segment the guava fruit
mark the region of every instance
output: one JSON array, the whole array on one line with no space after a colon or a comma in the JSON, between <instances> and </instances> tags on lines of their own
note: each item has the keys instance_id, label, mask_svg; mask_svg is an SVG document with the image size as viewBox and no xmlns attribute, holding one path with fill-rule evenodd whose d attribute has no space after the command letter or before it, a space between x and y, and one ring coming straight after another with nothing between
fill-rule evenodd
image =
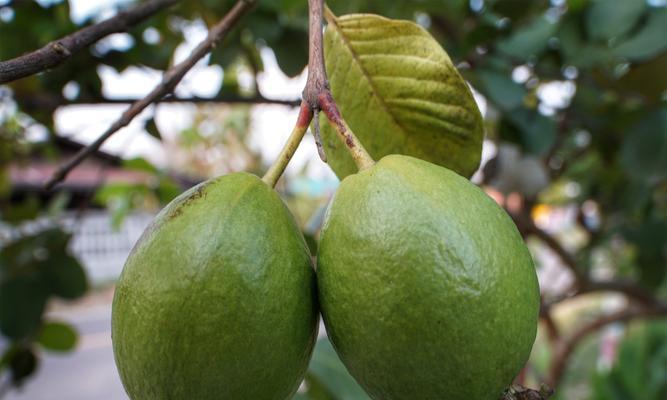
<instances>
[{"instance_id":1,"label":"guava fruit","mask_svg":"<svg viewBox=\"0 0 667 400\"><path fill-rule=\"evenodd\" d=\"M316 337L318 319L315 276L307 246L292 216L275 191L254 175L238 173L207 181L181 195L160 212L133 249L126 263L115 292L112 314L112 334L115 359L124 387L131 398L137 400L162 399L289 399L297 389L306 370Z\"/></svg>"},{"instance_id":2,"label":"guava fruit","mask_svg":"<svg viewBox=\"0 0 667 400\"><path fill-rule=\"evenodd\" d=\"M328 334L343 363L372 398L386 400L404 399L475 400L496 400L526 362L535 339L539 307L539 288L532 259L513 222L504 211L480 189L461 176L447 169L409 156L392 155L384 158L373 166L343 180L327 211L320 239L317 273L320 307Z\"/></svg>"}]
</instances>

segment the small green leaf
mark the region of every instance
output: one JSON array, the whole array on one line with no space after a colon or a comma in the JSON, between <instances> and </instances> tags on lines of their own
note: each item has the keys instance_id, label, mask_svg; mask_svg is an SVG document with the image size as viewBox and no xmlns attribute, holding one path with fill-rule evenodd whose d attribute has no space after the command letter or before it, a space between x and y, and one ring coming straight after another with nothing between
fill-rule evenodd
<instances>
[{"instance_id":1,"label":"small green leaf","mask_svg":"<svg viewBox=\"0 0 667 400\"><path fill-rule=\"evenodd\" d=\"M614 49L614 53L620 56L628 58L635 61L642 61L653 57L667 50L667 8L664 8L656 10L652 10L649 15L648 19L639 32L628 40L621 43Z\"/></svg>"},{"instance_id":2,"label":"small green leaf","mask_svg":"<svg viewBox=\"0 0 667 400\"><path fill-rule=\"evenodd\" d=\"M498 72L490 70L479 70L478 75L484 92L495 105L502 110L510 110L515 109L522 105L526 92L525 88L521 85L513 81L508 75Z\"/></svg>"},{"instance_id":3,"label":"small green leaf","mask_svg":"<svg viewBox=\"0 0 667 400\"><path fill-rule=\"evenodd\" d=\"M168 178L163 178L160 182L157 188L157 195L160 203L165 205L182 193L182 188L172 180Z\"/></svg>"},{"instance_id":4,"label":"small green leaf","mask_svg":"<svg viewBox=\"0 0 667 400\"><path fill-rule=\"evenodd\" d=\"M646 0L627 0L612 2L605 0L596 0L592 2L587 14L586 23L587 30L590 36L596 40L606 40L623 35L632 29L636 24L646 9Z\"/></svg>"},{"instance_id":5,"label":"small green leaf","mask_svg":"<svg viewBox=\"0 0 667 400\"><path fill-rule=\"evenodd\" d=\"M49 282L49 286L54 294L65 299L75 299L80 297L88 290L88 285L84 269L77 259L66 253L54 254L45 264L46 272Z\"/></svg>"},{"instance_id":6,"label":"small green leaf","mask_svg":"<svg viewBox=\"0 0 667 400\"><path fill-rule=\"evenodd\" d=\"M50 292L48 284L40 274L32 273L34 274L18 276L0 283L0 331L6 336L12 339L20 339L25 338L35 333L41 324L41 320Z\"/></svg>"},{"instance_id":7,"label":"small green leaf","mask_svg":"<svg viewBox=\"0 0 667 400\"><path fill-rule=\"evenodd\" d=\"M145 122L144 128L150 135L159 140L162 141L162 137L154 118L151 118Z\"/></svg>"},{"instance_id":8,"label":"small green leaf","mask_svg":"<svg viewBox=\"0 0 667 400\"><path fill-rule=\"evenodd\" d=\"M153 174L158 172L157 168L145 159L143 158L132 158L134 159L124 160L123 162L123 166L130 169L137 171L146 172Z\"/></svg>"},{"instance_id":9,"label":"small green leaf","mask_svg":"<svg viewBox=\"0 0 667 400\"><path fill-rule=\"evenodd\" d=\"M522 147L526 153L537 155L544 155L553 145L556 138L556 124L553 119L545 116L536 111L523 108L519 108L506 114L501 127L501 131L507 127L503 125L508 124L510 128L518 131L518 140L516 140Z\"/></svg>"},{"instance_id":10,"label":"small green leaf","mask_svg":"<svg viewBox=\"0 0 667 400\"><path fill-rule=\"evenodd\" d=\"M479 166L484 131L482 118L469 88L442 47L428 32L414 22L393 20L370 14L356 15L341 16L327 27L325 38L325 55L332 91L343 116L372 157L379 159L388 154L406 154L445 166L469 178ZM322 116L322 136L329 163L340 179L356 171L355 165L334 131Z\"/></svg>"},{"instance_id":11,"label":"small green leaf","mask_svg":"<svg viewBox=\"0 0 667 400\"><path fill-rule=\"evenodd\" d=\"M629 129L622 146L620 159L626 173L630 177L639 181L652 182L667 178L667 110L659 109L646 115L637 124Z\"/></svg>"},{"instance_id":12,"label":"small green leaf","mask_svg":"<svg viewBox=\"0 0 667 400\"><path fill-rule=\"evenodd\" d=\"M306 49L308 48L307 41L307 36L302 31L296 30L287 30L281 35L280 39L275 42L270 44L275 54L276 58L281 70L289 77L294 77L300 74L306 66L308 57Z\"/></svg>"},{"instance_id":13,"label":"small green leaf","mask_svg":"<svg viewBox=\"0 0 667 400\"><path fill-rule=\"evenodd\" d=\"M49 322L44 324L37 340L44 348L54 351L65 352L72 350L75 346L77 341L77 334L71 326L67 324L58 322Z\"/></svg>"},{"instance_id":14,"label":"small green leaf","mask_svg":"<svg viewBox=\"0 0 667 400\"><path fill-rule=\"evenodd\" d=\"M554 35L558 27L557 23L553 22L545 17L542 16L535 19L525 26L518 29L509 37L498 42L497 46L500 51L511 56L522 60L526 60L531 56L538 55L545 49L549 39Z\"/></svg>"},{"instance_id":15,"label":"small green leaf","mask_svg":"<svg viewBox=\"0 0 667 400\"><path fill-rule=\"evenodd\" d=\"M335 400L369 400L368 396L349 373L339 358L329 340L325 339L320 339L317 343L309 367L308 374L313 382L322 386L325 391L333 394Z\"/></svg>"},{"instance_id":16,"label":"small green leaf","mask_svg":"<svg viewBox=\"0 0 667 400\"><path fill-rule=\"evenodd\" d=\"M9 360L9 365L11 373L11 378L13 385L20 386L26 378L32 374L37 368L38 364L38 360L31 348L18 348L13 351Z\"/></svg>"}]
</instances>

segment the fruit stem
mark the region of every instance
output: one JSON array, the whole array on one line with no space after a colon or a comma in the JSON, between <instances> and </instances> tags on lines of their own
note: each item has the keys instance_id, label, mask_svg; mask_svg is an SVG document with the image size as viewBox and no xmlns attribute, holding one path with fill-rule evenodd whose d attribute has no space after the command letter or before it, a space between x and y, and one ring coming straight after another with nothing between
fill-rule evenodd
<instances>
[{"instance_id":1,"label":"fruit stem","mask_svg":"<svg viewBox=\"0 0 667 400\"><path fill-rule=\"evenodd\" d=\"M329 122L334 128L345 145L349 153L360 171L367 169L373 166L376 163L366 150L342 117L334 100L330 92L325 90L319 97L321 107Z\"/></svg>"},{"instance_id":2,"label":"fruit stem","mask_svg":"<svg viewBox=\"0 0 667 400\"><path fill-rule=\"evenodd\" d=\"M325 5L323 0L309 0L309 52L308 79L303 94L303 100L307 102L313 112L323 111L327 117L328 122L332 125L345 145L360 171L374 165L374 161L369 155L343 118L331 93L327 77L324 55L322 22ZM335 15L326 7L327 19L330 23L335 23Z\"/></svg>"},{"instance_id":3,"label":"fruit stem","mask_svg":"<svg viewBox=\"0 0 667 400\"><path fill-rule=\"evenodd\" d=\"M330 8L325 3L324 10L324 17L328 24L331 24L336 25L336 16Z\"/></svg>"},{"instance_id":4,"label":"fruit stem","mask_svg":"<svg viewBox=\"0 0 667 400\"><path fill-rule=\"evenodd\" d=\"M306 101L302 101L298 118L294 128L277 159L267 172L262 179L269 186L274 187L279 179L282 175L291 159L296 151L306 132L313 117L313 111Z\"/></svg>"}]
</instances>

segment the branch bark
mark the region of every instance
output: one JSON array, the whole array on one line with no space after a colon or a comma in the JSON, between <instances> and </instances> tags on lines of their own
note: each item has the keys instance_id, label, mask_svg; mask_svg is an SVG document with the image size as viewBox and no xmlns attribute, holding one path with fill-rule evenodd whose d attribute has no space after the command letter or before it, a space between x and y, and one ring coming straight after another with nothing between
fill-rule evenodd
<instances>
[{"instance_id":1,"label":"branch bark","mask_svg":"<svg viewBox=\"0 0 667 400\"><path fill-rule=\"evenodd\" d=\"M34 96L16 96L15 98L19 103L22 109L28 111L37 109L42 110L54 110L59 107L76 105L121 104L132 104L142 99L132 98L83 97L72 100L63 99L62 97L45 94L41 94ZM291 100L273 99L258 95L247 97L226 94L213 97L178 97L169 95L158 100L154 103L184 103L203 104L207 103L228 104L272 104L296 107L300 105L301 100L297 99Z\"/></svg>"},{"instance_id":2,"label":"branch bark","mask_svg":"<svg viewBox=\"0 0 667 400\"><path fill-rule=\"evenodd\" d=\"M0 62L0 84L6 83L42 72L58 65L68 59L74 54L103 38L114 33L125 32L131 27L141 22L160 11L177 3L180 0L152 0L140 4L129 10L120 12L115 16L99 23L84 28L60 39L56 40L37 50L10 60Z\"/></svg>"},{"instance_id":3,"label":"branch bark","mask_svg":"<svg viewBox=\"0 0 667 400\"><path fill-rule=\"evenodd\" d=\"M188 58L166 71L160 84L153 89L148 95L132 104L100 137L87 147L79 152L70 160L60 167L46 184L46 188L50 189L66 178L68 174L72 170L91 154L99 149L105 141L122 128L126 126L149 105L159 101L166 95L172 92L177 85L196 63L213 49L217 43L225 37L242 17L255 5L256 0L238 0L232 9L210 30L208 36L191 53Z\"/></svg>"}]
</instances>

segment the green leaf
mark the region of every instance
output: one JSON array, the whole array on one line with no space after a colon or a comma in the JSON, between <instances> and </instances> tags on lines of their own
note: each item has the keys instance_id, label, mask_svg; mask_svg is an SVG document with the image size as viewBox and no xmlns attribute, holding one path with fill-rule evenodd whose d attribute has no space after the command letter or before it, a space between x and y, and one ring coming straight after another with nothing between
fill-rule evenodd
<instances>
[{"instance_id":1,"label":"green leaf","mask_svg":"<svg viewBox=\"0 0 667 400\"><path fill-rule=\"evenodd\" d=\"M320 339L317 343L309 366L307 382L312 382L316 388L321 385L319 392L327 392L334 395L333 399L338 400L369 400L368 396L349 373L339 358L329 340L325 339Z\"/></svg>"},{"instance_id":2,"label":"green leaf","mask_svg":"<svg viewBox=\"0 0 667 400\"><path fill-rule=\"evenodd\" d=\"M25 338L35 333L41 324L41 320L50 292L48 284L42 276L38 274L32 274L18 276L0 283L0 331L6 336L13 339L20 339Z\"/></svg>"},{"instance_id":3,"label":"green leaf","mask_svg":"<svg viewBox=\"0 0 667 400\"><path fill-rule=\"evenodd\" d=\"M65 299L75 299L81 297L86 291L88 287L85 271L77 259L64 252L59 254L54 254L45 264L46 274L48 278L51 289L54 294Z\"/></svg>"},{"instance_id":4,"label":"green leaf","mask_svg":"<svg viewBox=\"0 0 667 400\"><path fill-rule=\"evenodd\" d=\"M614 49L614 53L620 56L629 58L634 61L642 61L653 57L667 50L667 8L664 8L656 10L652 10L649 15L648 20L637 34L626 41L621 43Z\"/></svg>"},{"instance_id":5,"label":"green leaf","mask_svg":"<svg viewBox=\"0 0 667 400\"><path fill-rule=\"evenodd\" d=\"M12 351L9 361L9 366L11 373L11 377L12 383L16 386L20 386L27 377L34 373L38 365L38 360L32 349L25 347L19 347Z\"/></svg>"},{"instance_id":6,"label":"green leaf","mask_svg":"<svg viewBox=\"0 0 667 400\"><path fill-rule=\"evenodd\" d=\"M378 159L389 154L407 154L447 167L465 176L471 176L479 165L483 135L483 122L471 92L446 53L432 36L417 24L407 21L390 20L376 15L345 15L328 25L325 36L325 55L332 91L345 119L373 158ZM334 131L323 117L322 128L323 141L329 163L340 179L356 171L354 163Z\"/></svg>"},{"instance_id":7,"label":"green leaf","mask_svg":"<svg viewBox=\"0 0 667 400\"><path fill-rule=\"evenodd\" d=\"M316 377L309 373L307 373L304 382L306 389L304 392L299 394L292 399L294 400L337 400L336 396L328 390L324 384Z\"/></svg>"},{"instance_id":8,"label":"green leaf","mask_svg":"<svg viewBox=\"0 0 667 400\"><path fill-rule=\"evenodd\" d=\"M134 159L124 160L123 162L123 166L128 169L131 169L137 171L146 172L152 174L158 173L158 169L152 164L144 158L132 158Z\"/></svg>"},{"instance_id":9,"label":"green leaf","mask_svg":"<svg viewBox=\"0 0 667 400\"><path fill-rule=\"evenodd\" d=\"M281 70L289 77L294 77L300 74L306 66L308 57L307 52L308 45L307 40L307 36L302 31L292 30L286 30L282 35L279 40L273 43L269 43L275 54L276 58Z\"/></svg>"},{"instance_id":10,"label":"green leaf","mask_svg":"<svg viewBox=\"0 0 667 400\"><path fill-rule=\"evenodd\" d=\"M522 60L526 60L531 56L538 55L545 49L549 39L554 35L559 25L543 16L535 19L525 26L518 29L509 37L497 43L497 48L504 53L511 56Z\"/></svg>"},{"instance_id":11,"label":"green leaf","mask_svg":"<svg viewBox=\"0 0 667 400\"><path fill-rule=\"evenodd\" d=\"M592 2L587 14L586 23L586 27L589 34L594 40L606 40L623 35L631 30L636 24L646 9L646 0L626 0L613 2L606 0L597 0Z\"/></svg>"},{"instance_id":12,"label":"green leaf","mask_svg":"<svg viewBox=\"0 0 667 400\"><path fill-rule=\"evenodd\" d=\"M658 109L642 118L634 127L630 128L625 138L621 151L621 163L627 175L634 179L648 183L667 178L667 109Z\"/></svg>"},{"instance_id":13,"label":"green leaf","mask_svg":"<svg viewBox=\"0 0 667 400\"><path fill-rule=\"evenodd\" d=\"M541 155L545 154L554 144L556 136L556 124L554 120L543 115L536 111L524 108L520 108L505 114L504 124L509 124L509 128L517 130L519 135L517 142L522 145L524 151L530 154ZM507 126L501 126L501 131L507 128Z\"/></svg>"},{"instance_id":14,"label":"green leaf","mask_svg":"<svg viewBox=\"0 0 667 400\"><path fill-rule=\"evenodd\" d=\"M558 36L560 44L560 51L567 65L575 66L578 68L589 68L593 66L607 64L610 60L614 58L611 50L606 44L593 43L584 38L580 28L579 19L572 15L567 14L563 22L561 22Z\"/></svg>"},{"instance_id":15,"label":"green leaf","mask_svg":"<svg viewBox=\"0 0 667 400\"><path fill-rule=\"evenodd\" d=\"M66 352L71 350L75 347L77 340L77 334L73 328L68 324L57 322L49 322L44 324L37 339L38 342L45 348L52 351Z\"/></svg>"},{"instance_id":16,"label":"green leaf","mask_svg":"<svg viewBox=\"0 0 667 400\"><path fill-rule=\"evenodd\" d=\"M591 400L598 400L621 399L663 400L667 394L667 324L661 321L655 321L632 327L637 329L630 329L628 334L623 340L618 351L618 359L613 367L608 370L597 370L593 373Z\"/></svg>"},{"instance_id":17,"label":"green leaf","mask_svg":"<svg viewBox=\"0 0 667 400\"><path fill-rule=\"evenodd\" d=\"M658 220L649 220L640 226L635 228L627 228L624 233L627 240L632 243L637 247L637 254L636 259L640 273L640 281L645 287L653 289L657 288L664 280L667 273L665 266L667 259L665 252L665 243L667 243L667 222Z\"/></svg>"},{"instance_id":18,"label":"green leaf","mask_svg":"<svg viewBox=\"0 0 667 400\"><path fill-rule=\"evenodd\" d=\"M160 182L156 190L158 198L161 204L167 204L175 198L182 193L182 188L176 183L172 180L168 178L163 178Z\"/></svg>"},{"instance_id":19,"label":"green leaf","mask_svg":"<svg viewBox=\"0 0 667 400\"><path fill-rule=\"evenodd\" d=\"M522 105L526 92L525 88L521 85L515 82L507 75L496 71L483 69L478 72L478 76L484 92L495 105L502 110L510 110L515 109Z\"/></svg>"},{"instance_id":20,"label":"green leaf","mask_svg":"<svg viewBox=\"0 0 667 400\"><path fill-rule=\"evenodd\" d=\"M160 132L157 126L154 118L151 118L145 122L144 128L150 135L159 140L162 141L162 137Z\"/></svg>"}]
</instances>

